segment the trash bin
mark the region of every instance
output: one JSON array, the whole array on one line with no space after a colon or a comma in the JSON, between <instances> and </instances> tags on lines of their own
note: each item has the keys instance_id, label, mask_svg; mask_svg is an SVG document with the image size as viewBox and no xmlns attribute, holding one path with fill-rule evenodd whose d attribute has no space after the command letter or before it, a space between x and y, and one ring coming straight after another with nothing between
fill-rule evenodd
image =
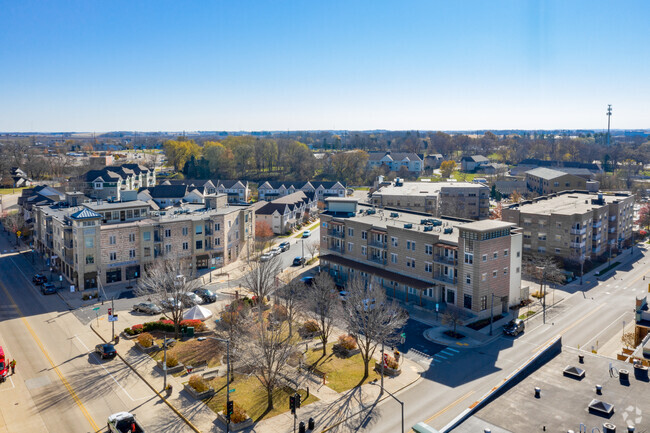
<instances>
[{"instance_id":1,"label":"trash bin","mask_svg":"<svg viewBox=\"0 0 650 433\"><path fill-rule=\"evenodd\" d=\"M115 344L118 344L119 343L119 339L120 339L119 335L116 335L114 339L115 340Z\"/></svg>"},{"instance_id":2,"label":"trash bin","mask_svg":"<svg viewBox=\"0 0 650 433\"><path fill-rule=\"evenodd\" d=\"M308 421L308 429L310 430L314 430L315 426L315 422L313 418L311 416Z\"/></svg>"},{"instance_id":3,"label":"trash bin","mask_svg":"<svg viewBox=\"0 0 650 433\"><path fill-rule=\"evenodd\" d=\"M306 433L306 429L305 424L302 420L299 424L299 433Z\"/></svg>"},{"instance_id":4,"label":"trash bin","mask_svg":"<svg viewBox=\"0 0 650 433\"><path fill-rule=\"evenodd\" d=\"M194 327L192 327L188 326L187 328L186 326L186 335L191 338L194 337Z\"/></svg>"}]
</instances>

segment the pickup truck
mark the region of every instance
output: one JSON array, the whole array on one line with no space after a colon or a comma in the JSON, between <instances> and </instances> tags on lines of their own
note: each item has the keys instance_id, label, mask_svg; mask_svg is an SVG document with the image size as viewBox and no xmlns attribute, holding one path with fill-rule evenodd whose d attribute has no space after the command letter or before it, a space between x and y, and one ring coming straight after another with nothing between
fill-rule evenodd
<instances>
[{"instance_id":1,"label":"pickup truck","mask_svg":"<svg viewBox=\"0 0 650 433\"><path fill-rule=\"evenodd\" d=\"M144 429L140 426L133 415L127 412L121 412L110 415L108 418L107 426L109 432L116 433L145 433Z\"/></svg>"}]
</instances>

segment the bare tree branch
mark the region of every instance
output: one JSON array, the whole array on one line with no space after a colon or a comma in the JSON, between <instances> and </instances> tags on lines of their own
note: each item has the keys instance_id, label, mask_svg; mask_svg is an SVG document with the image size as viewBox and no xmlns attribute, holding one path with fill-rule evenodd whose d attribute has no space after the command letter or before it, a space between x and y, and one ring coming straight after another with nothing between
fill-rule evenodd
<instances>
[{"instance_id":1,"label":"bare tree branch","mask_svg":"<svg viewBox=\"0 0 650 433\"><path fill-rule=\"evenodd\" d=\"M326 346L333 331L336 323L342 319L342 308L339 294L331 277L325 273L321 273L314 277L311 286L306 288L303 303L305 310L314 315L316 320L319 324L320 328L318 332L318 336L322 343L323 356L326 356Z\"/></svg>"}]
</instances>

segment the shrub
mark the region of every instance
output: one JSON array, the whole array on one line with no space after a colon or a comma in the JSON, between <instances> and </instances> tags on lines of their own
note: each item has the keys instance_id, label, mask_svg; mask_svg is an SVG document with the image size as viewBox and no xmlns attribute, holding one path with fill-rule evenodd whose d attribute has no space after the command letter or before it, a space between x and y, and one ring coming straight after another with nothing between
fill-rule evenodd
<instances>
[{"instance_id":1,"label":"shrub","mask_svg":"<svg viewBox=\"0 0 650 433\"><path fill-rule=\"evenodd\" d=\"M179 363L178 359L177 358L174 354L168 353L167 356L166 363L168 368L172 368L177 366Z\"/></svg>"},{"instance_id":2,"label":"shrub","mask_svg":"<svg viewBox=\"0 0 650 433\"><path fill-rule=\"evenodd\" d=\"M399 364L395 358L389 355L389 356L386 357L386 365L388 368L395 369L395 370L399 369Z\"/></svg>"},{"instance_id":3,"label":"shrub","mask_svg":"<svg viewBox=\"0 0 650 433\"><path fill-rule=\"evenodd\" d=\"M196 332L200 332L205 330L206 326L201 320L182 320L180 323L181 327L194 327Z\"/></svg>"},{"instance_id":4,"label":"shrub","mask_svg":"<svg viewBox=\"0 0 650 433\"><path fill-rule=\"evenodd\" d=\"M147 348L152 346L154 340L152 335L147 332L145 332L140 334L137 338L138 343L143 347Z\"/></svg>"},{"instance_id":5,"label":"shrub","mask_svg":"<svg viewBox=\"0 0 650 433\"><path fill-rule=\"evenodd\" d=\"M131 329L134 334L139 334L143 332L143 325L141 324L136 324L131 327ZM133 335L132 333L131 335Z\"/></svg>"},{"instance_id":6,"label":"shrub","mask_svg":"<svg viewBox=\"0 0 650 433\"><path fill-rule=\"evenodd\" d=\"M245 421L249 417L245 411L240 405L233 401L233 413L230 418L231 422L235 424ZM227 412L227 407L224 402L223 413L226 414Z\"/></svg>"},{"instance_id":7,"label":"shrub","mask_svg":"<svg viewBox=\"0 0 650 433\"><path fill-rule=\"evenodd\" d=\"M208 384L200 375L197 374L190 376L188 384L195 390L199 393L205 392L209 389L209 385Z\"/></svg>"},{"instance_id":8,"label":"shrub","mask_svg":"<svg viewBox=\"0 0 650 433\"><path fill-rule=\"evenodd\" d=\"M287 309L284 305L274 305L273 308L273 314L276 319L276 320L283 321L287 320Z\"/></svg>"},{"instance_id":9,"label":"shrub","mask_svg":"<svg viewBox=\"0 0 650 433\"><path fill-rule=\"evenodd\" d=\"M146 332L157 331L170 332L174 332L175 330L173 323L174 322L170 320L166 319L165 320L161 320L154 322L147 322L143 324L143 330Z\"/></svg>"},{"instance_id":10,"label":"shrub","mask_svg":"<svg viewBox=\"0 0 650 433\"><path fill-rule=\"evenodd\" d=\"M349 335L343 335L339 336L338 340L338 344L340 348L347 350L353 350L357 348L357 344L354 338L348 334Z\"/></svg>"},{"instance_id":11,"label":"shrub","mask_svg":"<svg viewBox=\"0 0 650 433\"><path fill-rule=\"evenodd\" d=\"M308 320L303 323L303 330L307 333L314 333L319 331L320 327L318 323L314 320Z\"/></svg>"},{"instance_id":12,"label":"shrub","mask_svg":"<svg viewBox=\"0 0 650 433\"><path fill-rule=\"evenodd\" d=\"M135 335L135 332L132 330L133 329L128 327L123 330L123 331L125 334L130 336Z\"/></svg>"}]
</instances>

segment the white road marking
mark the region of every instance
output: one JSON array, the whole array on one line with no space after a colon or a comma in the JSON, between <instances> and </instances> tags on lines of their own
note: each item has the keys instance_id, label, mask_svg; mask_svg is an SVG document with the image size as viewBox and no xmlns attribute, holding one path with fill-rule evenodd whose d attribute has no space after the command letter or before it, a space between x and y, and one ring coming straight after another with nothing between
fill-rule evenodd
<instances>
[{"instance_id":1,"label":"white road marking","mask_svg":"<svg viewBox=\"0 0 650 433\"><path fill-rule=\"evenodd\" d=\"M589 347L589 343L595 340L603 333L608 329L614 325L622 327L621 320L619 320L626 316L630 314L630 312L625 312L618 317L609 325L596 335L589 340L583 345L580 346L583 347Z\"/></svg>"},{"instance_id":2,"label":"white road marking","mask_svg":"<svg viewBox=\"0 0 650 433\"><path fill-rule=\"evenodd\" d=\"M435 357L439 357L446 360L447 358L448 360L448 358L438 354L437 352L434 356Z\"/></svg>"},{"instance_id":3,"label":"white road marking","mask_svg":"<svg viewBox=\"0 0 650 433\"><path fill-rule=\"evenodd\" d=\"M134 399L126 390L115 378L104 366L101 361L97 360L96 355L93 351L92 353L92 357L97 363L111 378L124 392L132 401L144 400L150 397L145 397ZM90 353L90 350L77 335L73 336L78 340L85 349Z\"/></svg>"},{"instance_id":4,"label":"white road marking","mask_svg":"<svg viewBox=\"0 0 650 433\"><path fill-rule=\"evenodd\" d=\"M605 294L609 295L612 293L608 292L605 292Z\"/></svg>"},{"instance_id":5,"label":"white road marking","mask_svg":"<svg viewBox=\"0 0 650 433\"><path fill-rule=\"evenodd\" d=\"M450 350L454 352L459 353L459 350L454 349L450 347L448 347L444 350Z\"/></svg>"},{"instance_id":6,"label":"white road marking","mask_svg":"<svg viewBox=\"0 0 650 433\"><path fill-rule=\"evenodd\" d=\"M453 356L456 354L452 353L449 353L445 351L447 349L443 350L439 353L443 353L445 355L449 356Z\"/></svg>"}]
</instances>

